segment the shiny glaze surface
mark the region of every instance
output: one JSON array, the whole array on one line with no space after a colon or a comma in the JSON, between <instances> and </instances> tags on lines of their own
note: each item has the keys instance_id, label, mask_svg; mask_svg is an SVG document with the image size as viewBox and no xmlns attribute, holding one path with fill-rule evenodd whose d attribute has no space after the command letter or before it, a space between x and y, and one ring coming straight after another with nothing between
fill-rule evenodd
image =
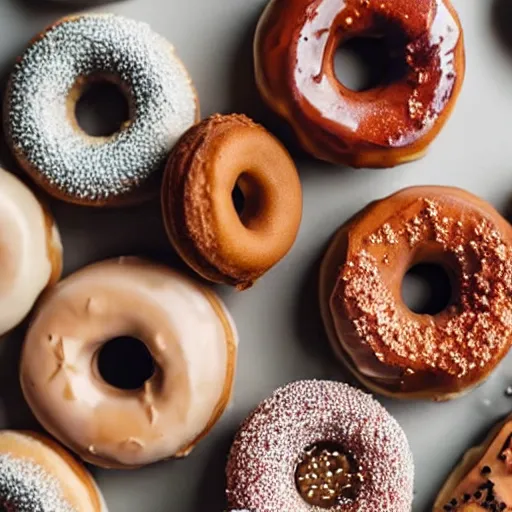
<instances>
[{"instance_id":1,"label":"shiny glaze surface","mask_svg":"<svg viewBox=\"0 0 512 512\"><path fill-rule=\"evenodd\" d=\"M259 88L267 102L291 123L305 149L321 159L358 166L386 167L415 158L423 152L440 130L452 109L464 79L464 56L462 28L449 0L421 0L413 2L406 0L273 0L268 6L259 24L255 43L256 73ZM354 92L343 86L335 76L334 55L338 47L350 38L382 36L389 40L392 50L401 54L407 69L402 79L363 92Z\"/></svg>"},{"instance_id":2,"label":"shiny glaze surface","mask_svg":"<svg viewBox=\"0 0 512 512\"><path fill-rule=\"evenodd\" d=\"M219 299L202 285L170 269L135 258L122 258L91 265L62 281L41 302L26 337L21 362L21 383L25 397L37 418L54 436L89 462L106 467L132 468L174 456L185 456L210 429L223 412L230 398L235 362L237 337L230 318ZM98 354L105 341L122 336L129 336L142 340L153 357L156 368L154 374L139 390L122 390L107 384L100 375L97 362Z\"/></svg>"}]
</instances>

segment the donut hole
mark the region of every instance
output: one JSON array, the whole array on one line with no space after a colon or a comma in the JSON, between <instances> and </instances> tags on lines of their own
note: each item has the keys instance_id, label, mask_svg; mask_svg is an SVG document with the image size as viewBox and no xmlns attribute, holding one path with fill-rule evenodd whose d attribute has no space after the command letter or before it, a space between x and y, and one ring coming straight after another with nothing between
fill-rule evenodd
<instances>
[{"instance_id":1,"label":"donut hole","mask_svg":"<svg viewBox=\"0 0 512 512\"><path fill-rule=\"evenodd\" d=\"M245 204L245 198L242 190L239 185L237 181L232 191L232 199L233 205L239 217L241 217L243 213Z\"/></svg>"},{"instance_id":2,"label":"donut hole","mask_svg":"<svg viewBox=\"0 0 512 512\"><path fill-rule=\"evenodd\" d=\"M130 120L130 106L126 95L119 85L107 80L94 79L78 86L76 94L78 97L75 106L75 117L78 125L89 137L109 137L122 130Z\"/></svg>"},{"instance_id":3,"label":"donut hole","mask_svg":"<svg viewBox=\"0 0 512 512\"><path fill-rule=\"evenodd\" d=\"M408 69L405 57L405 42L397 40L397 37L377 36L353 37L345 41L339 46L334 54L334 72L337 79L345 88L357 92L362 92L389 85L400 81L406 77Z\"/></svg>"},{"instance_id":4,"label":"donut hole","mask_svg":"<svg viewBox=\"0 0 512 512\"><path fill-rule=\"evenodd\" d=\"M320 442L307 446L299 457L295 472L295 481L298 492L304 501L311 506L328 509L348 500L354 500L357 496L364 480L361 469L352 454L346 450L341 444L333 442Z\"/></svg>"},{"instance_id":5,"label":"donut hole","mask_svg":"<svg viewBox=\"0 0 512 512\"><path fill-rule=\"evenodd\" d=\"M404 302L410 310L417 314L432 315L438 314L445 310L451 304L453 293L453 289L451 276L444 266L436 263L423 263L414 264L406 274L402 282L402 297Z\"/></svg>"},{"instance_id":6,"label":"donut hole","mask_svg":"<svg viewBox=\"0 0 512 512\"><path fill-rule=\"evenodd\" d=\"M232 198L233 206L242 224L248 229L258 229L262 220L262 215L266 208L266 195L262 186L258 179L248 171L244 171L238 177L232 190Z\"/></svg>"},{"instance_id":7,"label":"donut hole","mask_svg":"<svg viewBox=\"0 0 512 512\"><path fill-rule=\"evenodd\" d=\"M129 337L119 337L108 341L103 345L98 354L97 359L98 370L100 375L106 383L119 389L128 390L134 390L142 388L145 382L151 378L155 372L155 362L150 352L144 343L135 338Z\"/></svg>"}]
</instances>

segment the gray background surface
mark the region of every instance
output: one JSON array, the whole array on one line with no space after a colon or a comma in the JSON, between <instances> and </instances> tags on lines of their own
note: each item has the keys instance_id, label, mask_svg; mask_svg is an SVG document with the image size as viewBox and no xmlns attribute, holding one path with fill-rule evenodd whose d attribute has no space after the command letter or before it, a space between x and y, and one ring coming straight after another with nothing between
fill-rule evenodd
<instances>
[{"instance_id":1,"label":"gray background surface","mask_svg":"<svg viewBox=\"0 0 512 512\"><path fill-rule=\"evenodd\" d=\"M314 378L346 379L343 369L334 363L319 321L316 293L317 264L332 233L341 223L371 200L412 184L441 184L462 186L492 202L505 215L509 209L512 190L512 143L509 124L512 105L512 11L509 0L455 0L466 33L467 79L455 113L425 159L396 169L356 172L316 162L298 151L286 128L270 114L259 99L253 81L251 45L255 24L266 0L132 0L95 7L146 21L171 41L186 64L198 88L203 113L245 111L280 135L296 157L304 187L304 217L299 239L290 255L250 290L241 294L222 287L220 291L237 322L241 339L236 390L232 406L208 438L185 461L167 462L132 472L93 470L112 512L221 512L224 505L224 465L229 446L238 424L257 403L277 387L293 379ZM505 397L504 389L512 383L511 355L484 385L465 398L446 404L382 401L403 425L412 446L416 464L416 490L415 511L427 511L436 493L453 464L470 444L480 439L496 420L512 409L512 398ZM53 204L63 237L66 274L98 258L137 252L179 265L168 245L162 229L157 203L122 211L90 210L57 203ZM30 38L59 16L75 12L72 2L55 4L40 0L0 0L0 75L3 85L13 62ZM35 425L19 391L17 370L23 326L0 345L0 428L20 428ZM0 162L11 170L14 166L4 146L0 148Z\"/></svg>"}]
</instances>

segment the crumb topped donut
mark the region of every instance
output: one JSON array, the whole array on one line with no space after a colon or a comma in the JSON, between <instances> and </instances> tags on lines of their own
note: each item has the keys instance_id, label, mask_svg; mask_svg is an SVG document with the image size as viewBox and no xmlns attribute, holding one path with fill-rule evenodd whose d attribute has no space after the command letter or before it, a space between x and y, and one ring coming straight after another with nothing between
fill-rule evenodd
<instances>
[{"instance_id":1,"label":"crumb topped donut","mask_svg":"<svg viewBox=\"0 0 512 512\"><path fill-rule=\"evenodd\" d=\"M258 25L254 47L257 85L268 104L291 124L304 148L318 158L355 167L389 167L421 157L444 125L453 109L462 86L465 72L463 33L459 19L449 0L297 0L291 1L271 0ZM337 48L350 39L378 37L403 70L400 77L359 92L348 89L338 80L334 67L334 58Z\"/></svg>"},{"instance_id":2,"label":"crumb topped donut","mask_svg":"<svg viewBox=\"0 0 512 512\"><path fill-rule=\"evenodd\" d=\"M162 208L168 235L176 250L191 267L202 276L212 281L236 286L240 289L246 289L286 255L296 239L302 215L302 189L294 162L282 144L261 126L242 115L221 115L217 114L205 120L188 131L176 146L166 167L162 189ZM240 212L236 209L231 196L237 186L245 199Z\"/></svg>"},{"instance_id":3,"label":"crumb topped donut","mask_svg":"<svg viewBox=\"0 0 512 512\"><path fill-rule=\"evenodd\" d=\"M398 398L424 398L440 400L454 398L483 382L508 352L512 342L512 227L490 204L467 192L456 188L428 186L404 189L386 198L373 202L343 226L333 240L323 260L320 279L320 300L324 323L335 352L365 385L374 391ZM432 263L441 266L450 278L451 296L448 305L438 314L419 314L411 311L403 301L401 291L402 281L408 270L419 263Z\"/></svg>"},{"instance_id":4,"label":"crumb topped donut","mask_svg":"<svg viewBox=\"0 0 512 512\"><path fill-rule=\"evenodd\" d=\"M0 509L12 512L107 512L107 508L100 492L88 471L56 443L41 435L31 432L7 431L0 431Z\"/></svg>"},{"instance_id":5,"label":"crumb topped donut","mask_svg":"<svg viewBox=\"0 0 512 512\"><path fill-rule=\"evenodd\" d=\"M8 142L20 164L36 181L55 197L75 203L97 206L137 202L156 192L159 184L159 174L174 143L198 118L198 103L192 83L182 63L174 54L172 46L162 37L154 33L147 24L113 15L83 15L61 19L36 38L18 61L9 81L4 108L4 120ZM117 133L105 138L88 136L78 125L75 114L76 102L94 80L116 84L129 102L130 118Z\"/></svg>"},{"instance_id":6,"label":"crumb topped donut","mask_svg":"<svg viewBox=\"0 0 512 512\"><path fill-rule=\"evenodd\" d=\"M136 258L127 257L88 266L62 281L40 302L26 336L21 358L20 378L24 395L35 416L50 433L88 462L105 467L130 469L168 458L186 456L213 427L229 403L233 383L237 348L237 335L231 317L218 297L208 288L169 268ZM100 368L101 351L110 340L118 340L124 347L130 338L145 346L152 360L152 372L134 387L122 388L105 379ZM123 357L122 347L118 359Z\"/></svg>"},{"instance_id":7,"label":"crumb topped donut","mask_svg":"<svg viewBox=\"0 0 512 512\"><path fill-rule=\"evenodd\" d=\"M412 455L404 433L398 424L381 405L370 396L345 384L325 381L299 381L279 389L269 398L262 402L243 424L233 444L227 466L227 495L229 505L236 509L245 509L260 512L302 512L327 510L333 512L411 512L414 470Z\"/></svg>"},{"instance_id":8,"label":"crumb topped donut","mask_svg":"<svg viewBox=\"0 0 512 512\"><path fill-rule=\"evenodd\" d=\"M43 290L59 280L62 268L62 248L59 234L52 216L27 186L11 173L0 169L0 335L5 334L21 322L27 315Z\"/></svg>"},{"instance_id":9,"label":"crumb topped donut","mask_svg":"<svg viewBox=\"0 0 512 512\"><path fill-rule=\"evenodd\" d=\"M508 417L494 428L482 444L471 449L466 453L462 461L454 470L440 492L434 505L433 512L483 512L487 511L500 512L512 512L512 417Z\"/></svg>"}]
</instances>

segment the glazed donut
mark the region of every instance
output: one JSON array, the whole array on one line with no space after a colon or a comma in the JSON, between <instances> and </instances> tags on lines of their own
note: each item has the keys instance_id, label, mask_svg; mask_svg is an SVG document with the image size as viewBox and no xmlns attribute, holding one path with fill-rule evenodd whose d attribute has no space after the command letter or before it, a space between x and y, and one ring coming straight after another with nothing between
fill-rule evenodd
<instances>
[{"instance_id":1,"label":"glazed donut","mask_svg":"<svg viewBox=\"0 0 512 512\"><path fill-rule=\"evenodd\" d=\"M493 429L482 445L475 447L468 451L461 462L455 469L443 487L436 500L433 510L435 512L483 512L487 511L508 512L512 510L512 417L510 417Z\"/></svg>"},{"instance_id":2,"label":"glazed donut","mask_svg":"<svg viewBox=\"0 0 512 512\"><path fill-rule=\"evenodd\" d=\"M198 103L192 83L182 63L174 54L173 48L165 39L151 31L148 25L113 15L84 15L62 19L38 36L19 59L11 76L5 100L4 119L8 142L21 166L49 193L60 199L75 203L94 206L127 204L140 201L155 193L159 184L160 173L170 150L181 134L198 119ZM95 81L114 83L127 98L130 109L130 119L111 138L90 137L79 127L75 114L76 104L87 88Z\"/></svg>"},{"instance_id":3,"label":"glazed donut","mask_svg":"<svg viewBox=\"0 0 512 512\"><path fill-rule=\"evenodd\" d=\"M240 289L248 288L261 276L285 256L296 239L302 215L302 191L297 171L291 157L281 143L259 125L242 115L214 115L188 131L176 146L166 167L162 189L162 208L168 235L176 250L191 267L203 277L212 281L236 286ZM236 186L242 191L245 203L239 215L232 200L232 193Z\"/></svg>"},{"instance_id":4,"label":"glazed donut","mask_svg":"<svg viewBox=\"0 0 512 512\"><path fill-rule=\"evenodd\" d=\"M52 285L59 279L62 268L62 248L58 231L51 215L26 185L12 174L0 169L0 335L5 334L22 321L30 311L41 292L48 286Z\"/></svg>"},{"instance_id":5,"label":"glazed donut","mask_svg":"<svg viewBox=\"0 0 512 512\"><path fill-rule=\"evenodd\" d=\"M13 512L107 512L107 508L100 491L88 471L60 446L42 435L31 432L5 431L0 431L0 509Z\"/></svg>"},{"instance_id":6,"label":"glazed donut","mask_svg":"<svg viewBox=\"0 0 512 512\"><path fill-rule=\"evenodd\" d=\"M345 384L325 381L302 381L290 384L276 391L273 396L262 402L243 424L232 446L227 467L227 493L229 505L259 512L299 512L327 510L334 512L410 512L412 506L414 469L412 455L405 435L400 426L379 403L370 396Z\"/></svg>"},{"instance_id":7,"label":"glazed donut","mask_svg":"<svg viewBox=\"0 0 512 512\"><path fill-rule=\"evenodd\" d=\"M50 433L88 462L104 467L119 468L134 468L166 458L186 456L219 419L229 401L233 382L237 340L235 328L229 315L218 297L210 290L171 269L134 258L120 258L91 265L62 281L41 302L27 334L21 357L21 384L26 400L37 418ZM155 368L153 375L138 389L126 390L112 386L103 379L98 366L99 352L108 340L127 336L141 340L152 355Z\"/></svg>"},{"instance_id":8,"label":"glazed donut","mask_svg":"<svg viewBox=\"0 0 512 512\"><path fill-rule=\"evenodd\" d=\"M290 123L306 151L323 160L358 167L389 167L421 157L447 121L461 89L465 72L465 61L462 30L458 17L449 0L345 0L295 0L290 2L271 0L258 25L255 42L255 63L257 84L263 97L270 106ZM359 37L383 37L390 54L399 54L404 71L402 78L362 92L350 91L335 77L334 56L337 48L348 40Z\"/></svg>"},{"instance_id":9,"label":"glazed donut","mask_svg":"<svg viewBox=\"0 0 512 512\"><path fill-rule=\"evenodd\" d=\"M334 239L324 258L320 279L320 300L324 324L335 351L364 385L376 392L399 398L426 398L439 400L454 398L484 381L509 350L512 339L512 324L508 315L512 308L512 228L491 205L463 190L447 187L411 187L371 204L342 227ZM427 262L441 265L451 278L452 297L447 307L436 315L414 314L404 303L401 296L402 278L413 265Z\"/></svg>"}]
</instances>

